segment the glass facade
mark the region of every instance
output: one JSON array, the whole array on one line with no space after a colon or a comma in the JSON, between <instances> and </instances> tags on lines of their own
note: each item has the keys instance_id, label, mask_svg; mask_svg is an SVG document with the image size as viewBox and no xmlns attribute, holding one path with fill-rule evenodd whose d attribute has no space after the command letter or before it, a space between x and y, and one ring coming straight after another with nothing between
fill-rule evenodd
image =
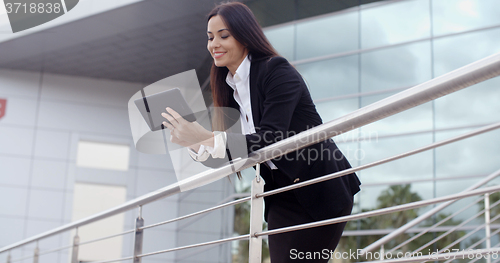
<instances>
[{"instance_id":1,"label":"glass facade","mask_svg":"<svg viewBox=\"0 0 500 263\"><path fill-rule=\"evenodd\" d=\"M306 81L323 121L329 121L401 91L500 51L500 6L493 0L405 0L391 3L378 2L320 16L273 26L265 30L266 34L281 54L294 64ZM500 121L500 78L495 78L395 115L335 138L336 142L354 166L365 164L424 146L434 142L462 134L476 127ZM354 213L375 208L378 196L391 185L411 183L411 189L423 199L431 198L459 192L499 168L500 152L500 131L493 131L475 137L362 171L358 173L363 184L361 193L356 196Z\"/></svg>"}]
</instances>

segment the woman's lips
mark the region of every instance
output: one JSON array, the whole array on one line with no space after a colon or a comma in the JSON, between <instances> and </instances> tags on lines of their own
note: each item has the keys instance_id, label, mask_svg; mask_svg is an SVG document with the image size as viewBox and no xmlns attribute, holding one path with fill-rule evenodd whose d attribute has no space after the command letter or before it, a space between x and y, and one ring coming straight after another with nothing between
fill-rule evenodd
<instances>
[{"instance_id":1,"label":"woman's lips","mask_svg":"<svg viewBox=\"0 0 500 263\"><path fill-rule=\"evenodd\" d=\"M214 58L217 59L222 57L225 53L226 52L214 52Z\"/></svg>"}]
</instances>

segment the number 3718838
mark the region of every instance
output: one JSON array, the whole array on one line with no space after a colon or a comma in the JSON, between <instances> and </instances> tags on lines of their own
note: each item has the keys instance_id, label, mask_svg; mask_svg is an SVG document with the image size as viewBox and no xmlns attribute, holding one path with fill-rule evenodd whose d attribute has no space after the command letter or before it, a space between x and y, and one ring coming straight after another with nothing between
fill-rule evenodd
<instances>
[{"instance_id":1,"label":"number 3718838","mask_svg":"<svg viewBox=\"0 0 500 263\"><path fill-rule=\"evenodd\" d=\"M38 13L38 14L45 13L58 13L63 12L62 7L60 3L28 3L30 4L24 3L6 3L5 5L7 13L25 13L25 14L29 13L33 14Z\"/></svg>"}]
</instances>

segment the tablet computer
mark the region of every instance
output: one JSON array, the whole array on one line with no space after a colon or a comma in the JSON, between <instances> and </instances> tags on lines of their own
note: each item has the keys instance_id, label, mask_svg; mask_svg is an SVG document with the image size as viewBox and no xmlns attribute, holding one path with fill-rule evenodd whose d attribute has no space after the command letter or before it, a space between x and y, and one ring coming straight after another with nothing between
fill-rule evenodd
<instances>
[{"instance_id":1,"label":"tablet computer","mask_svg":"<svg viewBox=\"0 0 500 263\"><path fill-rule=\"evenodd\" d=\"M152 131L162 130L162 122L167 120L160 113L165 112L167 107L171 108L188 121L192 122L196 121L196 118L183 96L178 88L174 88L169 90L158 93L141 98L134 101L141 114Z\"/></svg>"}]
</instances>

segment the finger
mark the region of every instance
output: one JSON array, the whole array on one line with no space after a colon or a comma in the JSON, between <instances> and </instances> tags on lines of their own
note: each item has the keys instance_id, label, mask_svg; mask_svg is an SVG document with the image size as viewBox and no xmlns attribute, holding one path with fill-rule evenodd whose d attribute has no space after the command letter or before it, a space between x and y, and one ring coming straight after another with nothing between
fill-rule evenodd
<instances>
[{"instance_id":1,"label":"finger","mask_svg":"<svg viewBox=\"0 0 500 263\"><path fill-rule=\"evenodd\" d=\"M170 124L168 122L165 121L161 123L172 132L175 128Z\"/></svg>"},{"instance_id":2,"label":"finger","mask_svg":"<svg viewBox=\"0 0 500 263\"><path fill-rule=\"evenodd\" d=\"M176 126L178 123L178 122L174 117L169 114L162 112L161 115L169 121L172 125Z\"/></svg>"},{"instance_id":3,"label":"finger","mask_svg":"<svg viewBox=\"0 0 500 263\"><path fill-rule=\"evenodd\" d=\"M166 108L166 109L168 113L174 117L179 123L185 121L185 119L179 114L175 111L169 107Z\"/></svg>"}]
</instances>

